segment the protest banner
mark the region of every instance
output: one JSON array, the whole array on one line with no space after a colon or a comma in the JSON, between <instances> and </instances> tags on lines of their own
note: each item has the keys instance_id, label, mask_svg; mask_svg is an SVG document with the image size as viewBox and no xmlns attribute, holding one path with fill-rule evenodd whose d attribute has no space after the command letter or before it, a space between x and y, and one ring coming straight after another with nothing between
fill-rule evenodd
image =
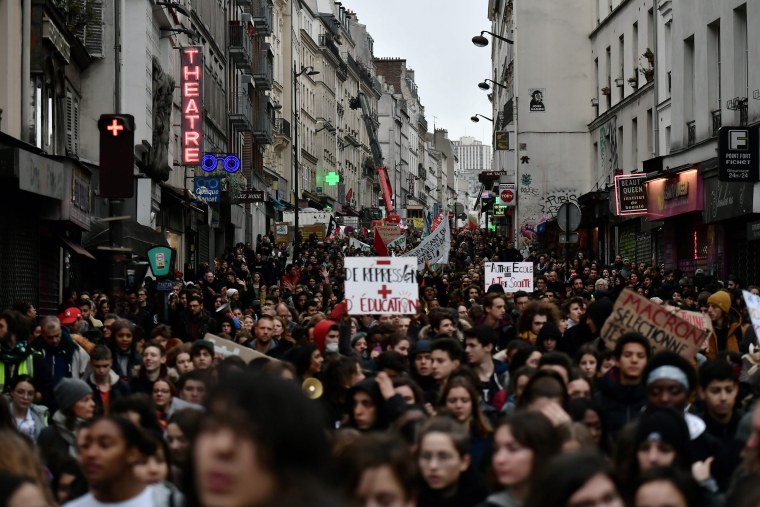
<instances>
[{"instance_id":1,"label":"protest banner","mask_svg":"<svg viewBox=\"0 0 760 507\"><path fill-rule=\"evenodd\" d=\"M617 342L622 335L628 332L638 332L648 339L654 352L665 350L670 350L677 353L691 361L702 346L708 334L705 330L692 324L669 311L665 307L652 302L630 289L625 289L618 297L614 305L612 313L605 323L601 331L601 336L609 349L614 349Z\"/></svg>"},{"instance_id":2,"label":"protest banner","mask_svg":"<svg viewBox=\"0 0 760 507\"><path fill-rule=\"evenodd\" d=\"M368 243L364 243L355 238L351 238L350 242L350 246L351 246L365 253L369 253L371 251L371 247Z\"/></svg>"},{"instance_id":3,"label":"protest banner","mask_svg":"<svg viewBox=\"0 0 760 507\"><path fill-rule=\"evenodd\" d=\"M700 312L689 311L667 305L664 307L686 321L699 328L704 330L710 335L713 331L712 321L709 316Z\"/></svg>"},{"instance_id":4,"label":"protest banner","mask_svg":"<svg viewBox=\"0 0 760 507\"><path fill-rule=\"evenodd\" d=\"M208 341L214 344L214 352L224 357L233 356L238 356L247 363L258 358L265 358L271 360L276 360L272 358L252 349L210 333L206 333L203 339Z\"/></svg>"},{"instance_id":5,"label":"protest banner","mask_svg":"<svg viewBox=\"0 0 760 507\"><path fill-rule=\"evenodd\" d=\"M442 225L423 239L421 243L411 251L404 253L402 257L417 257L417 262L418 270L424 270L426 260L430 264L447 264L448 260L451 241L450 229L448 221L444 221Z\"/></svg>"},{"instance_id":6,"label":"protest banner","mask_svg":"<svg viewBox=\"0 0 760 507\"><path fill-rule=\"evenodd\" d=\"M402 257L345 257L345 295L348 313L352 315L379 314L393 314L400 315L416 313L419 302L419 290L417 280L417 268L415 259Z\"/></svg>"},{"instance_id":7,"label":"protest banner","mask_svg":"<svg viewBox=\"0 0 760 507\"><path fill-rule=\"evenodd\" d=\"M485 287L487 288L494 284L501 285L505 292L515 292L520 291L533 292L533 262L492 262L485 263L484 272Z\"/></svg>"},{"instance_id":8,"label":"protest banner","mask_svg":"<svg viewBox=\"0 0 760 507\"><path fill-rule=\"evenodd\" d=\"M397 238L389 243L387 245L388 251L393 250L399 247L402 251L406 249L407 239L405 235L402 235Z\"/></svg>"},{"instance_id":9,"label":"protest banner","mask_svg":"<svg viewBox=\"0 0 760 507\"><path fill-rule=\"evenodd\" d=\"M387 225L379 225L375 226L375 228L379 234L383 242L387 245L396 239L401 236L402 232L398 224L389 224Z\"/></svg>"},{"instance_id":10,"label":"protest banner","mask_svg":"<svg viewBox=\"0 0 760 507\"><path fill-rule=\"evenodd\" d=\"M760 296L755 295L744 289L742 292L753 327L757 336L760 336Z\"/></svg>"}]
</instances>

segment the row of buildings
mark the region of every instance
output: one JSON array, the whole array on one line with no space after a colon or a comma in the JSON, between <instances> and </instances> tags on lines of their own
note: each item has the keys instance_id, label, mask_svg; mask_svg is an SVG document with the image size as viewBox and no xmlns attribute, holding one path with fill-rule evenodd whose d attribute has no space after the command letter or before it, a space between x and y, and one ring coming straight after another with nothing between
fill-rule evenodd
<instances>
[{"instance_id":1,"label":"row of buildings","mask_svg":"<svg viewBox=\"0 0 760 507\"><path fill-rule=\"evenodd\" d=\"M375 59L372 38L355 13L330 0L136 0L109 2L101 0L0 0L0 69L0 175L5 195L0 203L0 308L22 299L33 302L46 312L54 308L68 290L95 286L119 290L140 279L146 269L145 252L151 245L166 244L177 250L177 271L195 270L238 242L255 243L257 236L273 230L286 210L311 208L330 211L347 225L383 216L381 193L369 130L375 131L393 187L393 204L412 226L422 226L425 212L460 209L466 204L458 187L456 150L445 130L429 126L413 72L402 58ZM99 185L110 169L99 164L99 116L114 113L134 115L135 155L132 199L110 200L99 197ZM219 161L231 155L240 159L239 170L229 173ZM201 112L183 100L191 95L201 96ZM203 168L197 159L208 155L212 161Z\"/></svg>"},{"instance_id":2,"label":"row of buildings","mask_svg":"<svg viewBox=\"0 0 760 507\"><path fill-rule=\"evenodd\" d=\"M718 134L722 125L754 129L760 120L760 70L750 62L757 60L760 37L747 28L760 19L760 0L597 0L579 3L536 1L490 0L488 8L492 62L494 131L506 133L510 148L494 152L493 170L502 171L501 182L516 185L517 207L508 211L503 223L523 249L561 252L565 245L555 219L560 206L566 202L578 204L582 212L578 243L570 245L572 253L578 250L608 261L616 254L691 274L698 268L722 278L733 273L748 281L760 281L759 184L723 182L718 179ZM616 188L616 179L636 184L638 201L631 205Z\"/></svg>"}]
</instances>

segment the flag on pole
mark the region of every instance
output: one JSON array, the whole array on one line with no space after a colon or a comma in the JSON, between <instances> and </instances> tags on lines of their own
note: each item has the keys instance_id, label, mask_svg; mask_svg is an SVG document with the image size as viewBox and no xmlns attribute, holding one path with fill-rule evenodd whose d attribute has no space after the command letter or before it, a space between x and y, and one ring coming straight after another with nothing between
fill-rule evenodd
<instances>
[{"instance_id":1,"label":"flag on pole","mask_svg":"<svg viewBox=\"0 0 760 507\"><path fill-rule=\"evenodd\" d=\"M347 203L349 206L353 196L353 188L350 188L347 193L346 196L346 205Z\"/></svg>"},{"instance_id":2,"label":"flag on pole","mask_svg":"<svg viewBox=\"0 0 760 507\"><path fill-rule=\"evenodd\" d=\"M333 233L334 233L337 227L337 223L332 215L331 217L330 215L330 220L328 225L328 229L326 235L326 240L331 241L335 238L333 238Z\"/></svg>"}]
</instances>

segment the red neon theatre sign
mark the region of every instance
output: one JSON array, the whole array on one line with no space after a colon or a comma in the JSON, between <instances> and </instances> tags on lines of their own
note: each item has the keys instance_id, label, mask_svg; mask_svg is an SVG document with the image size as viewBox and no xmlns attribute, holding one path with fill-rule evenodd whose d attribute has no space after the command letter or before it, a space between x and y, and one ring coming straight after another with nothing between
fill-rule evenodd
<instances>
[{"instance_id":1,"label":"red neon theatre sign","mask_svg":"<svg viewBox=\"0 0 760 507\"><path fill-rule=\"evenodd\" d=\"M180 52L181 75L182 141L182 160L184 165L198 165L201 159L203 136L203 50L202 46L181 47Z\"/></svg>"}]
</instances>

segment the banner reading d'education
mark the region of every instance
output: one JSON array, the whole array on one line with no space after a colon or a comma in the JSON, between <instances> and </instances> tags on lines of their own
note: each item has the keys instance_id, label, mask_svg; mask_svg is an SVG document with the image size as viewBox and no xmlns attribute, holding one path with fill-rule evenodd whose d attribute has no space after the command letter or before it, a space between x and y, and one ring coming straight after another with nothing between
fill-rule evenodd
<instances>
[{"instance_id":1,"label":"banner reading d'education","mask_svg":"<svg viewBox=\"0 0 760 507\"><path fill-rule=\"evenodd\" d=\"M485 264L485 268L484 279L486 288L494 284L502 285L505 292L515 292L522 291L531 292L534 290L533 285L533 262L492 262Z\"/></svg>"},{"instance_id":2,"label":"banner reading d'education","mask_svg":"<svg viewBox=\"0 0 760 507\"><path fill-rule=\"evenodd\" d=\"M417 280L417 262L414 258L400 257L345 257L345 298L347 302L347 310L350 315L384 314L407 315L416 313L419 302L419 292Z\"/></svg>"}]
</instances>

